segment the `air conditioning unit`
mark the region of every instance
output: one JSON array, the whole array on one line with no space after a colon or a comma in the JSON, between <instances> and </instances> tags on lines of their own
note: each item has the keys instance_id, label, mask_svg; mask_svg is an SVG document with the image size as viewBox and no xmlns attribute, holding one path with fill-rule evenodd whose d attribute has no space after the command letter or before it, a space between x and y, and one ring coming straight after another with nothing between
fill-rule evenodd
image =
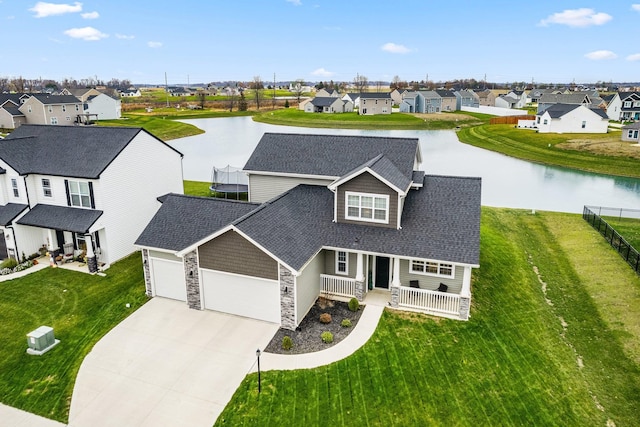
<instances>
[{"instance_id":1,"label":"air conditioning unit","mask_svg":"<svg viewBox=\"0 0 640 427\"><path fill-rule=\"evenodd\" d=\"M42 326L27 334L27 340L28 346L27 353L33 355L41 355L50 350L58 344L61 340L55 339L53 328L48 326Z\"/></svg>"}]
</instances>

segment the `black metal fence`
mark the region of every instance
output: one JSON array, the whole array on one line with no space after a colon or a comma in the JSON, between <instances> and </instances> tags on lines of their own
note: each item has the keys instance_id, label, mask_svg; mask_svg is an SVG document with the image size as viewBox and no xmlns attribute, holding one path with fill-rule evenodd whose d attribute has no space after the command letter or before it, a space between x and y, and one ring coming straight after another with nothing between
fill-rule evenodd
<instances>
[{"instance_id":1,"label":"black metal fence","mask_svg":"<svg viewBox=\"0 0 640 427\"><path fill-rule=\"evenodd\" d=\"M640 274L640 253L634 248L612 227L598 214L593 211L597 209L600 213L602 209L584 206L583 213L583 218L597 230L634 270L636 273Z\"/></svg>"}]
</instances>

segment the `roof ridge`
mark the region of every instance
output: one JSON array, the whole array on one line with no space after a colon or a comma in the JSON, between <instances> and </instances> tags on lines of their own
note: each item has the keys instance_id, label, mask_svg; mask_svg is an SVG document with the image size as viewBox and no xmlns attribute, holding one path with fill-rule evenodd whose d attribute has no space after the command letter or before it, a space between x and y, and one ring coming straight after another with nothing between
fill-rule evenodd
<instances>
[{"instance_id":1,"label":"roof ridge","mask_svg":"<svg viewBox=\"0 0 640 427\"><path fill-rule=\"evenodd\" d=\"M429 177L440 178L448 178L459 179L478 180L482 180L482 178L480 177L463 176L449 175L448 175L447 175L425 174L424 176L425 178Z\"/></svg>"},{"instance_id":2,"label":"roof ridge","mask_svg":"<svg viewBox=\"0 0 640 427\"><path fill-rule=\"evenodd\" d=\"M239 200L227 199L218 198L214 197L206 196L199 196L186 194L174 193L169 193L164 196L176 196L184 198L197 199L208 200L231 203L247 205L252 205L259 206L261 203L251 202L247 202Z\"/></svg>"}]
</instances>

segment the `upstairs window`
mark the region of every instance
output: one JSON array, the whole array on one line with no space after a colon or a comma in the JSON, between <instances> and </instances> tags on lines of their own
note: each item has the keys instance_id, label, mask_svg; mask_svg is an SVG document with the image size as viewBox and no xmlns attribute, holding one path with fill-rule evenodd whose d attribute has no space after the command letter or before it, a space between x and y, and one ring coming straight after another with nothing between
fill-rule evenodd
<instances>
[{"instance_id":1,"label":"upstairs window","mask_svg":"<svg viewBox=\"0 0 640 427\"><path fill-rule=\"evenodd\" d=\"M624 108L630 108L631 106L631 101L625 101L624 104Z\"/></svg>"},{"instance_id":2,"label":"upstairs window","mask_svg":"<svg viewBox=\"0 0 640 427\"><path fill-rule=\"evenodd\" d=\"M79 181L68 181L70 204L72 206L78 207L91 208L91 200L89 186L87 182Z\"/></svg>"},{"instance_id":3,"label":"upstairs window","mask_svg":"<svg viewBox=\"0 0 640 427\"><path fill-rule=\"evenodd\" d=\"M42 181L42 187L44 196L47 197L52 197L52 192L50 179L46 178L42 178L41 183Z\"/></svg>"},{"instance_id":4,"label":"upstairs window","mask_svg":"<svg viewBox=\"0 0 640 427\"><path fill-rule=\"evenodd\" d=\"M385 195L378 195L362 193L346 192L346 219L365 221L369 222L388 223L389 200L389 196Z\"/></svg>"},{"instance_id":5,"label":"upstairs window","mask_svg":"<svg viewBox=\"0 0 640 427\"><path fill-rule=\"evenodd\" d=\"M11 183L13 194L13 196L17 198L19 197L19 191L18 186L17 179L13 178L11 179Z\"/></svg>"},{"instance_id":6,"label":"upstairs window","mask_svg":"<svg viewBox=\"0 0 640 427\"><path fill-rule=\"evenodd\" d=\"M582 128L584 129L586 126L586 121L582 121L581 125L581 129Z\"/></svg>"}]
</instances>

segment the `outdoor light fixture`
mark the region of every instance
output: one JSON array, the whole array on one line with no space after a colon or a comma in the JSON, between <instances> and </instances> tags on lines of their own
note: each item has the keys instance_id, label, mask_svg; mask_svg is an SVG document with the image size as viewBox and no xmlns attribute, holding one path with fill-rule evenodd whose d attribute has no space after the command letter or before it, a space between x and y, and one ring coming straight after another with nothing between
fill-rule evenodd
<instances>
[{"instance_id":1,"label":"outdoor light fixture","mask_svg":"<svg viewBox=\"0 0 640 427\"><path fill-rule=\"evenodd\" d=\"M258 379L258 392L261 393L261 381L260 362L260 357L261 353L260 349L257 349L256 352L257 359Z\"/></svg>"}]
</instances>

